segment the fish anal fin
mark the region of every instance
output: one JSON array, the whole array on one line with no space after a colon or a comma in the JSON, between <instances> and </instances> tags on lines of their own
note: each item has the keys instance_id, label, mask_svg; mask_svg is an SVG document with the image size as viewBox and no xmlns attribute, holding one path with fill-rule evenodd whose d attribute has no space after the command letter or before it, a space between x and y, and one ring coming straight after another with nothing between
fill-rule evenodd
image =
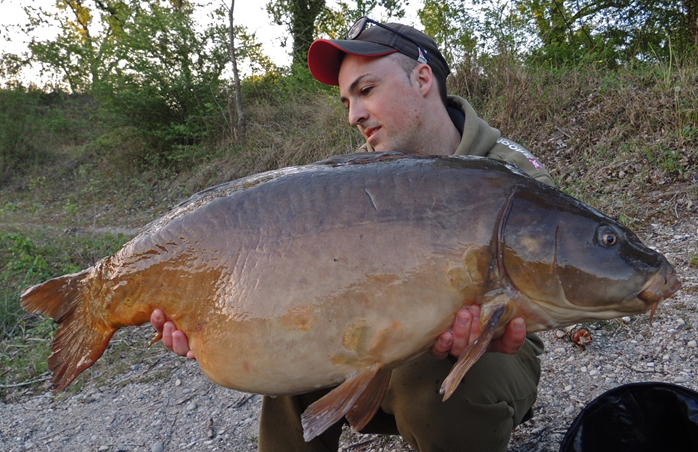
<instances>
[{"instance_id":1,"label":"fish anal fin","mask_svg":"<svg viewBox=\"0 0 698 452\"><path fill-rule=\"evenodd\" d=\"M454 392L467 372L485 352L494 335L496 327L499 319L506 309L506 305L499 305L490 311L490 315L482 319L484 324L480 336L473 342L468 345L463 351L445 379L444 380L440 389L440 393L444 395L443 401L446 401Z\"/></svg>"},{"instance_id":2,"label":"fish anal fin","mask_svg":"<svg viewBox=\"0 0 698 452\"><path fill-rule=\"evenodd\" d=\"M380 406L383 399L388 388L392 371L381 369L369 383L368 387L362 392L357 400L351 408L345 415L351 427L356 431L362 430L374 416Z\"/></svg>"},{"instance_id":3,"label":"fish anal fin","mask_svg":"<svg viewBox=\"0 0 698 452\"><path fill-rule=\"evenodd\" d=\"M351 409L365 390L370 386L371 382L379 371L381 366L376 362L350 378L343 383L309 406L300 417L304 432L304 438L307 443L321 434L338 421Z\"/></svg>"}]
</instances>

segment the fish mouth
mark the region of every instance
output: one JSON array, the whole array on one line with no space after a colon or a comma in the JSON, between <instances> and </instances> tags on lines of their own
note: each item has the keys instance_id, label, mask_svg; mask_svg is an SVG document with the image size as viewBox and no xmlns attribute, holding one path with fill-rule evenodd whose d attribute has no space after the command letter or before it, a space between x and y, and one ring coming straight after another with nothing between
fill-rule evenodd
<instances>
[{"instance_id":1,"label":"fish mouth","mask_svg":"<svg viewBox=\"0 0 698 452\"><path fill-rule=\"evenodd\" d=\"M665 264L648 283L646 287L636 297L651 306L650 313L650 324L651 324L654 314L660 302L670 297L680 289L682 285L680 281L676 276L675 271L669 264Z\"/></svg>"}]
</instances>

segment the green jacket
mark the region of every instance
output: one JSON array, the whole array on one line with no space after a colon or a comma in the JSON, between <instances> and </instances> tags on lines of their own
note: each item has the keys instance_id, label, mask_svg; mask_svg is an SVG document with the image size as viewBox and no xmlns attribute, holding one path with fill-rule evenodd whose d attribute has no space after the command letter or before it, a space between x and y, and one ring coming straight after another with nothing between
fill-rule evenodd
<instances>
[{"instance_id":1,"label":"green jacket","mask_svg":"<svg viewBox=\"0 0 698 452\"><path fill-rule=\"evenodd\" d=\"M532 177L543 183L553 186L554 184L548 172L538 160L528 151L520 145L512 141L502 138L499 130L490 126L482 119L478 117L476 112L465 99L455 96L448 96L448 112L454 124L461 134L461 141L455 153L457 155L471 155L487 157L505 161L514 165ZM358 151L373 152L373 148L366 142Z\"/></svg>"}]
</instances>

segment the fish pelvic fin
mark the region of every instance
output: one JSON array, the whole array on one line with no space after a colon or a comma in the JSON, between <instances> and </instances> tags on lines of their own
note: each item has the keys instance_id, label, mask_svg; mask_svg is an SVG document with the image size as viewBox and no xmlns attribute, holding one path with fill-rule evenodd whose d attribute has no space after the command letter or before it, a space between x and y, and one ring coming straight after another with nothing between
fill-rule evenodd
<instances>
[{"instance_id":1,"label":"fish pelvic fin","mask_svg":"<svg viewBox=\"0 0 698 452\"><path fill-rule=\"evenodd\" d=\"M464 376L477 361L485 352L494 335L496 327L499 319L506 309L506 305L498 305L490 312L489 316L482 319L484 326L480 335L476 340L468 345L463 351L445 379L444 380L440 389L440 393L444 395L443 400L444 402L451 396L458 386Z\"/></svg>"},{"instance_id":2,"label":"fish pelvic fin","mask_svg":"<svg viewBox=\"0 0 698 452\"><path fill-rule=\"evenodd\" d=\"M103 353L116 329L89 314L88 302L81 293L85 281L89 276L89 269L79 273L62 276L28 288L21 295L21 306L27 312L43 314L53 319L59 325L54 337L51 348L52 352L48 359L49 368L52 372L53 392L55 394L64 389L84 370L91 366Z\"/></svg>"},{"instance_id":3,"label":"fish pelvic fin","mask_svg":"<svg viewBox=\"0 0 698 452\"><path fill-rule=\"evenodd\" d=\"M365 391L374 386L381 386L372 383L380 370L380 364L375 363L349 378L343 383L309 406L301 415L301 422L304 432L304 438L307 443L324 432L352 409ZM356 422L362 422L368 409L359 407L350 417ZM375 414L375 409L365 423ZM363 403L371 409L370 403ZM376 411L380 402L375 407Z\"/></svg>"}]
</instances>

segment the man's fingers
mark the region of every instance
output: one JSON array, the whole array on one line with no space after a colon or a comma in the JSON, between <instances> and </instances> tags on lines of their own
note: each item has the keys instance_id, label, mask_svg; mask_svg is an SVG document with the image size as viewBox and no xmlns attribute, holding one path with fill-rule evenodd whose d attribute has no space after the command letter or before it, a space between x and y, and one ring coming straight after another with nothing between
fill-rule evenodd
<instances>
[{"instance_id":1,"label":"man's fingers","mask_svg":"<svg viewBox=\"0 0 698 452\"><path fill-rule=\"evenodd\" d=\"M471 337L471 328L473 321L473 314L467 309L462 309L457 313L452 327L453 341L450 352L454 356L459 356L468 344Z\"/></svg>"},{"instance_id":2,"label":"man's fingers","mask_svg":"<svg viewBox=\"0 0 698 452\"><path fill-rule=\"evenodd\" d=\"M186 336L183 332L179 330L175 330L172 334L173 346L173 351L177 354L181 356L187 356L190 351L188 343L188 340Z\"/></svg>"},{"instance_id":3,"label":"man's fingers","mask_svg":"<svg viewBox=\"0 0 698 452\"><path fill-rule=\"evenodd\" d=\"M523 344L526 337L526 328L524 319L520 317L516 317L508 324L507 331L505 334L505 342L508 348L507 353L516 353Z\"/></svg>"},{"instance_id":4,"label":"man's fingers","mask_svg":"<svg viewBox=\"0 0 698 452\"><path fill-rule=\"evenodd\" d=\"M497 340L492 342L488 348L488 351L493 351L503 353L513 354L517 352L524 343L526 336L526 331L525 320L519 316L510 321L505 332L504 336Z\"/></svg>"},{"instance_id":5,"label":"man's fingers","mask_svg":"<svg viewBox=\"0 0 698 452\"><path fill-rule=\"evenodd\" d=\"M444 333L439 337L432 348L432 355L439 359L443 359L449 354L458 357L468 345L474 342L480 336L480 305L474 304L458 311L451 330ZM524 343L526 336L525 320L521 317L516 317L510 321L503 337L492 341L488 347L488 351L512 354L516 353Z\"/></svg>"},{"instance_id":6,"label":"man's fingers","mask_svg":"<svg viewBox=\"0 0 698 452\"><path fill-rule=\"evenodd\" d=\"M163 327L163 333L162 342L165 347L170 350L173 350L173 336L172 338L173 333L176 329L172 321L166 321Z\"/></svg>"},{"instance_id":7,"label":"man's fingers","mask_svg":"<svg viewBox=\"0 0 698 452\"><path fill-rule=\"evenodd\" d=\"M161 309L155 309L151 315L150 320L151 325L159 332L157 333L162 333L164 324L166 320L164 313Z\"/></svg>"},{"instance_id":8,"label":"man's fingers","mask_svg":"<svg viewBox=\"0 0 698 452\"><path fill-rule=\"evenodd\" d=\"M447 331L439 336L439 337L432 348L432 354L435 358L440 359L445 359L450 351L453 341L453 336L451 332Z\"/></svg>"},{"instance_id":9,"label":"man's fingers","mask_svg":"<svg viewBox=\"0 0 698 452\"><path fill-rule=\"evenodd\" d=\"M481 308L479 304L473 303L466 308L471 315L471 322L469 335L468 344L473 343L480 335L480 316Z\"/></svg>"},{"instance_id":10,"label":"man's fingers","mask_svg":"<svg viewBox=\"0 0 698 452\"><path fill-rule=\"evenodd\" d=\"M151 314L150 321L153 326L162 336L162 342L165 347L170 350L181 356L185 356L190 359L195 359L194 352L189 348L188 339L186 335L183 331L178 330L172 321L166 321L166 317L163 311L159 309L155 309Z\"/></svg>"}]
</instances>

